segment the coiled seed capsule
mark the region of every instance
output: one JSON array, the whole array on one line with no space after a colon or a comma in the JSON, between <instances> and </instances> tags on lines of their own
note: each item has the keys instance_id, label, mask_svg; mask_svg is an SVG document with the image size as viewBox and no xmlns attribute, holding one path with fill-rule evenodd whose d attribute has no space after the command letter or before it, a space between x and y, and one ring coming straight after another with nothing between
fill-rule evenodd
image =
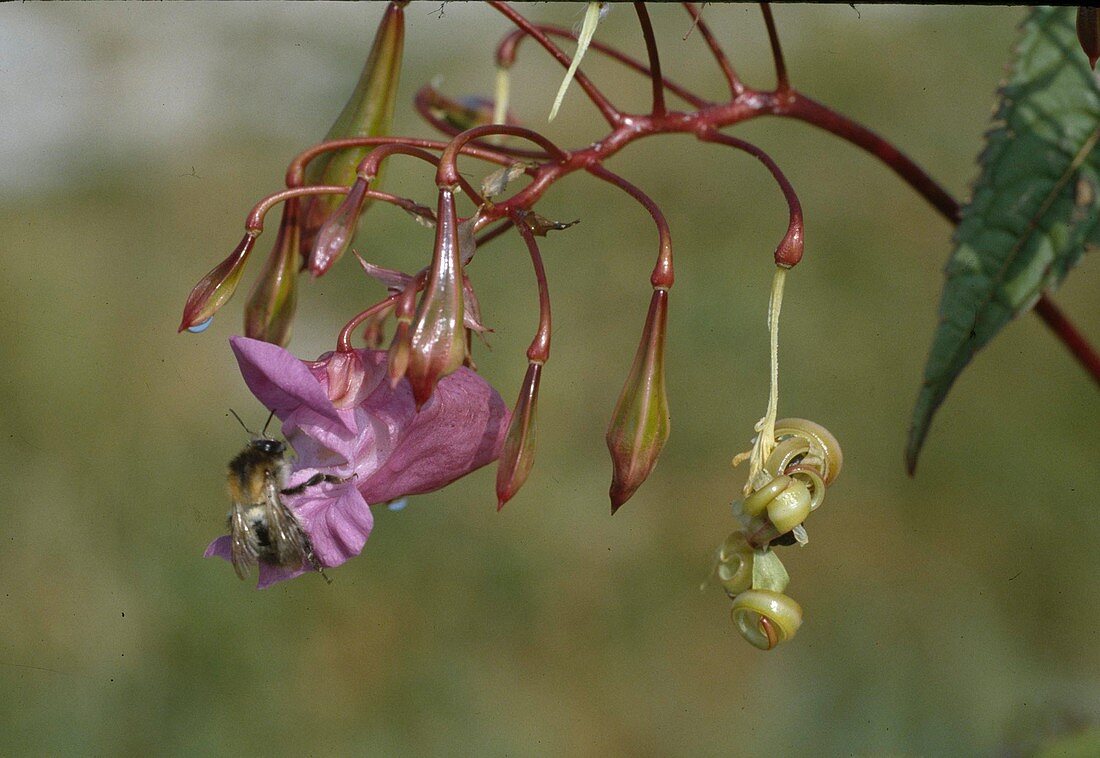
<instances>
[{"instance_id":1,"label":"coiled seed capsule","mask_svg":"<svg viewBox=\"0 0 1100 758\"><path fill-rule=\"evenodd\" d=\"M789 485L767 504L768 519L773 523L781 535L790 531L803 522L810 513L812 497L809 488L802 481L788 477L783 477L789 480Z\"/></svg>"},{"instance_id":2,"label":"coiled seed capsule","mask_svg":"<svg viewBox=\"0 0 1100 758\"><path fill-rule=\"evenodd\" d=\"M787 488L792 481L790 477L783 475L778 475L770 482L746 497L742 505L743 512L750 516L756 516L762 513L771 501Z\"/></svg>"},{"instance_id":3,"label":"coiled seed capsule","mask_svg":"<svg viewBox=\"0 0 1100 758\"><path fill-rule=\"evenodd\" d=\"M823 480L816 470L800 464L787 468L787 475L796 480L800 480L807 485L811 493L812 497L810 504L810 511L816 510L822 503L824 499L826 487Z\"/></svg>"},{"instance_id":4,"label":"coiled seed capsule","mask_svg":"<svg viewBox=\"0 0 1100 758\"><path fill-rule=\"evenodd\" d=\"M802 623L802 611L799 605L791 598L782 593L768 590L751 589L743 592L734 599L731 611L731 616L741 635L749 642L759 649L770 650L778 644L793 637Z\"/></svg>"},{"instance_id":5,"label":"coiled seed capsule","mask_svg":"<svg viewBox=\"0 0 1100 758\"><path fill-rule=\"evenodd\" d=\"M840 473L843 463L843 453L838 441L829 431L819 424L805 419L795 418L788 418L777 421L775 425L775 438L781 442L790 437L800 438L808 444L807 456L799 463L814 464L820 462L819 466L825 485L830 485Z\"/></svg>"},{"instance_id":6,"label":"coiled seed capsule","mask_svg":"<svg viewBox=\"0 0 1100 758\"><path fill-rule=\"evenodd\" d=\"M750 588L753 576L753 550L748 544L744 533L739 530L730 534L719 549L718 554L717 576L724 590L731 599L735 597L740 593Z\"/></svg>"}]
</instances>

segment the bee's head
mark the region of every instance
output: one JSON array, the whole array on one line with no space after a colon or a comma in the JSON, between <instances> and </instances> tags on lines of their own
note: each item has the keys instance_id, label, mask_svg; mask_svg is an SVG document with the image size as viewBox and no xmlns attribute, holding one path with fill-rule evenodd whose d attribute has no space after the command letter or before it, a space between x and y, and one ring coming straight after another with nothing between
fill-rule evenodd
<instances>
[{"instance_id":1,"label":"bee's head","mask_svg":"<svg viewBox=\"0 0 1100 758\"><path fill-rule=\"evenodd\" d=\"M252 438L249 446L253 449L269 455L282 455L286 449L286 445L284 442L266 437L266 430L274 414L274 410L269 416L260 435L256 435L246 426L241 418L232 408L228 411L234 416L244 429Z\"/></svg>"},{"instance_id":2,"label":"bee's head","mask_svg":"<svg viewBox=\"0 0 1100 758\"><path fill-rule=\"evenodd\" d=\"M269 455L282 455L287 447L283 441L263 437L259 437L251 441L250 446Z\"/></svg>"}]
</instances>

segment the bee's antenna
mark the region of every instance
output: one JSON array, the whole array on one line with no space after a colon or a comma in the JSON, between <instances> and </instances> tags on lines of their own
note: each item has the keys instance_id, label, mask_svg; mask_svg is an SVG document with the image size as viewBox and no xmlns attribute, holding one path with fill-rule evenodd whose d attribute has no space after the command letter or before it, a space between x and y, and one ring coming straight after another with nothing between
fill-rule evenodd
<instances>
[{"instance_id":1,"label":"bee's antenna","mask_svg":"<svg viewBox=\"0 0 1100 758\"><path fill-rule=\"evenodd\" d=\"M244 429L250 436L254 437L256 436L245 424L239 415L230 407L229 411L236 419Z\"/></svg>"},{"instance_id":2,"label":"bee's antenna","mask_svg":"<svg viewBox=\"0 0 1100 758\"><path fill-rule=\"evenodd\" d=\"M274 415L274 410L272 410L265 424L261 433L261 436L266 438L266 431Z\"/></svg>"}]
</instances>

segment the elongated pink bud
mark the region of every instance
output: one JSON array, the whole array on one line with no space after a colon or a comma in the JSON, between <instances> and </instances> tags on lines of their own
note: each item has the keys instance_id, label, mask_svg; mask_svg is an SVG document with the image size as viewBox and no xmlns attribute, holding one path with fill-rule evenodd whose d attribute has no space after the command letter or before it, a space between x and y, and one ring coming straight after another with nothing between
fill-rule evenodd
<instances>
[{"instance_id":1,"label":"elongated pink bud","mask_svg":"<svg viewBox=\"0 0 1100 758\"><path fill-rule=\"evenodd\" d=\"M406 374L411 350L411 321L396 320L395 332L388 351L387 362L387 374L391 387L395 387Z\"/></svg>"},{"instance_id":2,"label":"elongated pink bud","mask_svg":"<svg viewBox=\"0 0 1100 758\"><path fill-rule=\"evenodd\" d=\"M344 108L325 136L325 141L348 138L378 136L391 134L403 52L404 36L404 3L390 3L381 20L359 80ZM306 177L309 184L350 185L355 179L357 166L372 147L366 146L338 151L321 156L310 164ZM339 205L336 196L318 196L305 203L303 243L307 249L312 249L314 236L327 217ZM360 210L367 210L368 202Z\"/></svg>"},{"instance_id":3,"label":"elongated pink bud","mask_svg":"<svg viewBox=\"0 0 1100 758\"><path fill-rule=\"evenodd\" d=\"M395 308L395 332L388 353L387 373L391 386L395 387L406 374L411 350L411 340L412 322L415 316L417 283L414 279L408 283L402 292Z\"/></svg>"},{"instance_id":4,"label":"elongated pink bud","mask_svg":"<svg viewBox=\"0 0 1100 758\"><path fill-rule=\"evenodd\" d=\"M462 275L457 215L453 190L444 188L439 191L436 238L432 266L411 334L411 350L406 375L410 382L418 408L429 399L437 382L463 365L466 353Z\"/></svg>"},{"instance_id":5,"label":"elongated pink bud","mask_svg":"<svg viewBox=\"0 0 1100 758\"><path fill-rule=\"evenodd\" d=\"M289 342L292 323L296 309L300 230L298 219L300 212L297 198L291 198L285 204L275 244L252 289L245 308L244 327L246 336L282 346Z\"/></svg>"},{"instance_id":6,"label":"elongated pink bud","mask_svg":"<svg viewBox=\"0 0 1100 758\"><path fill-rule=\"evenodd\" d=\"M668 291L656 288L652 297L641 341L629 375L613 412L606 437L614 468L610 496L613 513L630 498L652 471L669 434L670 424L663 370Z\"/></svg>"},{"instance_id":7,"label":"elongated pink bud","mask_svg":"<svg viewBox=\"0 0 1100 758\"><path fill-rule=\"evenodd\" d=\"M537 362L530 362L512 415L499 460L496 479L496 491L498 499L498 511L515 495L525 482L534 463L537 433L537 404L542 364Z\"/></svg>"},{"instance_id":8,"label":"elongated pink bud","mask_svg":"<svg viewBox=\"0 0 1100 758\"><path fill-rule=\"evenodd\" d=\"M309 259L309 270L315 277L324 274L349 248L354 238L368 187L366 179L357 178L351 187L346 197L321 227L315 237Z\"/></svg>"},{"instance_id":9,"label":"elongated pink bud","mask_svg":"<svg viewBox=\"0 0 1100 758\"><path fill-rule=\"evenodd\" d=\"M218 309L224 305L232 296L239 282L246 261L254 245L256 232L249 231L242 239L230 255L202 278L194 287L188 297L178 331L189 329L197 329L210 320Z\"/></svg>"}]
</instances>

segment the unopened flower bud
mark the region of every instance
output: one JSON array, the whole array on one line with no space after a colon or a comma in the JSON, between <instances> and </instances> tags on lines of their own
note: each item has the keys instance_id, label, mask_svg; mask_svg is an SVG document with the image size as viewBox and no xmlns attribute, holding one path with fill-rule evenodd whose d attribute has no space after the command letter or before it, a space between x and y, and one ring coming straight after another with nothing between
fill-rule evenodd
<instances>
[{"instance_id":1,"label":"unopened flower bud","mask_svg":"<svg viewBox=\"0 0 1100 758\"><path fill-rule=\"evenodd\" d=\"M457 133L476 127L495 123L495 104L493 100L479 96L466 96L454 99L445 95L429 85L422 89L419 95L426 104L431 116L449 126Z\"/></svg>"},{"instance_id":2,"label":"unopened flower bud","mask_svg":"<svg viewBox=\"0 0 1100 758\"><path fill-rule=\"evenodd\" d=\"M195 328L203 325L213 318L214 313L231 298L239 282L246 261L254 245L257 232L249 231L229 256L203 277L194 287L188 297L178 331Z\"/></svg>"},{"instance_id":3,"label":"unopened flower bud","mask_svg":"<svg viewBox=\"0 0 1100 758\"><path fill-rule=\"evenodd\" d=\"M402 292L395 308L395 332L388 352L387 365L387 372L391 387L395 387L406 374L411 350L411 340L412 322L415 316L417 285L416 281L410 281Z\"/></svg>"},{"instance_id":4,"label":"unopened flower bud","mask_svg":"<svg viewBox=\"0 0 1100 758\"><path fill-rule=\"evenodd\" d=\"M308 263L311 274L316 277L325 273L347 250L354 239L360 214L362 210L368 186L365 179L357 177L344 200L327 219L318 231L314 239Z\"/></svg>"},{"instance_id":5,"label":"unopened flower bud","mask_svg":"<svg viewBox=\"0 0 1100 758\"><path fill-rule=\"evenodd\" d=\"M629 375L618 400L606 436L606 441L612 457L614 469L610 493L613 513L630 498L651 472L669 435L670 425L663 370L668 291L658 288L653 293L642 338Z\"/></svg>"},{"instance_id":6,"label":"unopened flower bud","mask_svg":"<svg viewBox=\"0 0 1100 758\"><path fill-rule=\"evenodd\" d=\"M283 346L289 342L293 318L296 310L300 230L298 221L300 213L297 198L292 198L286 203L274 246L251 291L245 308L244 329L247 337Z\"/></svg>"},{"instance_id":7,"label":"unopened flower bud","mask_svg":"<svg viewBox=\"0 0 1100 758\"><path fill-rule=\"evenodd\" d=\"M367 348L376 350L381 348L384 342L384 319L369 319L364 326L362 338Z\"/></svg>"},{"instance_id":8,"label":"unopened flower bud","mask_svg":"<svg viewBox=\"0 0 1100 758\"><path fill-rule=\"evenodd\" d=\"M325 365L327 377L327 391L330 400L336 408L345 408L357 405L360 401L359 392L363 384L365 376L365 368L358 352L354 350L335 351L322 359Z\"/></svg>"},{"instance_id":9,"label":"unopened flower bud","mask_svg":"<svg viewBox=\"0 0 1100 758\"><path fill-rule=\"evenodd\" d=\"M325 140L387 135L391 132L404 43L404 3L390 3L381 21L357 85L343 110L326 135ZM372 148L368 147L341 150L321 156L311 163L306 177L308 184L349 185L355 180L357 165ZM312 198L305 203L303 242L306 250L312 249L314 236L326 218L340 203L338 196L325 195ZM370 206L366 202L361 211Z\"/></svg>"},{"instance_id":10,"label":"unopened flower bud","mask_svg":"<svg viewBox=\"0 0 1100 758\"><path fill-rule=\"evenodd\" d=\"M457 215L453 190L441 189L439 193L435 247L431 270L411 334L411 349L406 375L410 382L418 408L428 401L438 380L462 366L466 356L466 336L464 326L464 305Z\"/></svg>"},{"instance_id":11,"label":"unopened flower bud","mask_svg":"<svg viewBox=\"0 0 1100 758\"><path fill-rule=\"evenodd\" d=\"M537 433L537 403L542 363L531 361L529 365L512 415L499 460L496 481L496 491L498 499L498 511L514 496L526 481L534 461Z\"/></svg>"},{"instance_id":12,"label":"unopened flower bud","mask_svg":"<svg viewBox=\"0 0 1100 758\"><path fill-rule=\"evenodd\" d=\"M407 371L411 349L411 321L405 321L397 320L393 339L388 351L387 363L387 374L392 387L396 387L397 383L404 377Z\"/></svg>"}]
</instances>

